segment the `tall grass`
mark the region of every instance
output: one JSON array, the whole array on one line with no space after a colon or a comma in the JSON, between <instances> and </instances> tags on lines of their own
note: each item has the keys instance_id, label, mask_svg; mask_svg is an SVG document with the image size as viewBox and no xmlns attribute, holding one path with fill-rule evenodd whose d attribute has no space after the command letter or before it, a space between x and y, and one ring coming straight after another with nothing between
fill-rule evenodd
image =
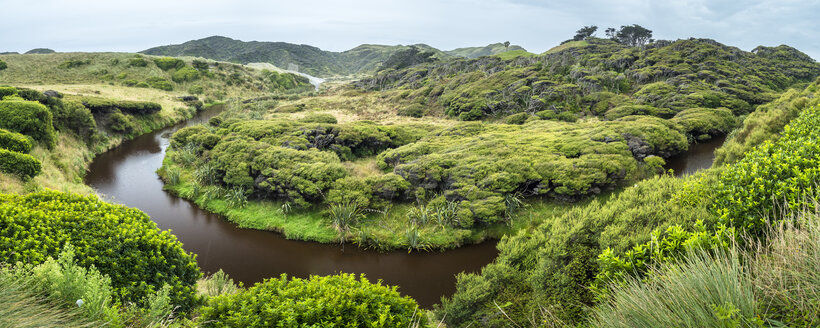
<instances>
[{"instance_id":1,"label":"tall grass","mask_svg":"<svg viewBox=\"0 0 820 328\"><path fill-rule=\"evenodd\" d=\"M602 304L592 310L591 326L602 327L743 327L755 325L759 322L756 315L757 304L754 295L755 287L746 267L741 264L741 257L737 251L731 251L712 253L701 251L691 253L678 264L666 264L654 269L654 278L646 283L637 279L628 280L624 287L616 290L610 302Z\"/></svg>"},{"instance_id":2,"label":"tall grass","mask_svg":"<svg viewBox=\"0 0 820 328\"><path fill-rule=\"evenodd\" d=\"M34 327L96 327L100 325L82 317L78 308L68 309L53 301L48 300L44 295L32 292L30 287L32 283L31 278L9 276L11 275L0 274L0 327L17 327L21 328Z\"/></svg>"}]
</instances>

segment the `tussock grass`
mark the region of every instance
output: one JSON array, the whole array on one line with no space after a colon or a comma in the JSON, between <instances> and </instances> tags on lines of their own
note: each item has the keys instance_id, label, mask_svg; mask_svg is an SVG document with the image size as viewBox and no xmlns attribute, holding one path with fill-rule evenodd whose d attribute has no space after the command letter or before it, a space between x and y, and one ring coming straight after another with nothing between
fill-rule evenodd
<instances>
[{"instance_id":1,"label":"tussock grass","mask_svg":"<svg viewBox=\"0 0 820 328\"><path fill-rule=\"evenodd\" d=\"M18 328L37 327L98 327L101 323L95 323L83 318L78 310L63 307L55 302L47 300L45 296L34 293L31 288L32 283L31 278L13 276L5 274L0 274L0 327L14 327Z\"/></svg>"}]
</instances>

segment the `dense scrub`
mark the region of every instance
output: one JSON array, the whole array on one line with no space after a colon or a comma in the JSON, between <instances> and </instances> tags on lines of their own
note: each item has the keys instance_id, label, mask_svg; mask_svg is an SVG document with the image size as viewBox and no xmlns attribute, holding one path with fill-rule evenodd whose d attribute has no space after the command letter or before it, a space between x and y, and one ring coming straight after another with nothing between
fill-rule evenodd
<instances>
[{"instance_id":1,"label":"dense scrub","mask_svg":"<svg viewBox=\"0 0 820 328\"><path fill-rule=\"evenodd\" d=\"M52 121L52 114L47 107L39 103L31 101L20 100L7 100L5 99L0 102L0 128L26 135L50 148L56 144L56 135Z\"/></svg>"},{"instance_id":2,"label":"dense scrub","mask_svg":"<svg viewBox=\"0 0 820 328\"><path fill-rule=\"evenodd\" d=\"M32 147L32 143L23 135L19 133L11 132L4 129L0 129L0 149L5 149L11 151L24 153L28 153Z\"/></svg>"},{"instance_id":3,"label":"dense scrub","mask_svg":"<svg viewBox=\"0 0 820 328\"><path fill-rule=\"evenodd\" d=\"M279 278L270 279L235 294L219 296L211 299L200 311L201 315L199 321L205 327L269 327L274 325L284 327L427 327L427 321L415 301L408 297L401 297L394 287L383 286L380 282L371 283L363 276L359 278L349 273L329 276L312 276L308 279L290 278L284 275Z\"/></svg>"},{"instance_id":4,"label":"dense scrub","mask_svg":"<svg viewBox=\"0 0 820 328\"><path fill-rule=\"evenodd\" d=\"M473 120L522 112L534 113L545 111L573 113L577 116L599 116L619 106L648 106L640 110L653 115L670 115L695 107L711 108L726 107L737 116L751 112L753 107L775 99L777 93L796 83L812 81L820 72L820 65L801 52L786 46L772 48L760 47L749 53L705 39L658 41L643 47L628 47L610 40L592 38L584 41L572 42L540 56L505 59L498 57L453 60L419 65L400 70L386 70L356 83L359 87L370 90L407 90L409 101L443 108L447 115L465 120Z\"/></svg>"},{"instance_id":5,"label":"dense scrub","mask_svg":"<svg viewBox=\"0 0 820 328\"><path fill-rule=\"evenodd\" d=\"M148 296L154 294L166 285L171 287L171 301L187 312L195 303L193 287L200 274L194 257L183 250L180 242L167 231L160 231L147 215L135 209L105 203L92 196L83 196L52 191L42 191L23 196L11 195L0 195L0 262L14 263L18 261L31 264L41 263L49 257L55 257L68 242L75 247L78 263L84 267L94 266L100 272L108 276L119 300L145 304Z\"/></svg>"}]
</instances>

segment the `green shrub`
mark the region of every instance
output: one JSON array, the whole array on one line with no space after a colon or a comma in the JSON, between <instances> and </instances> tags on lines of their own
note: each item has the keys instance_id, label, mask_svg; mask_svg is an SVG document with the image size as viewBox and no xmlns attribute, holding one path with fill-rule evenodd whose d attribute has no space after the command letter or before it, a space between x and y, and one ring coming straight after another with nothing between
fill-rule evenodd
<instances>
[{"instance_id":1,"label":"green shrub","mask_svg":"<svg viewBox=\"0 0 820 328\"><path fill-rule=\"evenodd\" d=\"M0 71L4 70L8 67L6 62L2 60L0 60ZM1 97L0 97L1 100L3 98Z\"/></svg>"},{"instance_id":2,"label":"green shrub","mask_svg":"<svg viewBox=\"0 0 820 328\"><path fill-rule=\"evenodd\" d=\"M131 117L127 115L123 114L119 112L113 112L108 115L109 123L109 128L115 132L124 133L129 133L133 130L135 126L133 121Z\"/></svg>"},{"instance_id":3,"label":"green shrub","mask_svg":"<svg viewBox=\"0 0 820 328\"><path fill-rule=\"evenodd\" d=\"M508 124L512 124L519 125L523 124L527 121L530 116L529 114L525 113L519 113L511 115L510 115L505 118L505 123Z\"/></svg>"},{"instance_id":4,"label":"green shrub","mask_svg":"<svg viewBox=\"0 0 820 328\"><path fill-rule=\"evenodd\" d=\"M0 129L0 149L4 149L15 152L23 153L27 153L31 150L32 146L31 142L23 135L18 133L8 131L4 129Z\"/></svg>"},{"instance_id":5,"label":"green shrub","mask_svg":"<svg viewBox=\"0 0 820 328\"><path fill-rule=\"evenodd\" d=\"M614 292L611 303L601 304L593 310L592 326L601 327L753 327L763 323L757 316L758 305L755 298L754 286L737 253L713 255L701 252L687 256L679 265L666 265L656 269L653 274L660 278L646 283L638 279L633 278Z\"/></svg>"},{"instance_id":6,"label":"green shrub","mask_svg":"<svg viewBox=\"0 0 820 328\"><path fill-rule=\"evenodd\" d=\"M208 72L209 70L209 65L206 61L198 60L196 60L196 59L192 61L192 66L196 69L201 72Z\"/></svg>"},{"instance_id":7,"label":"green shrub","mask_svg":"<svg viewBox=\"0 0 820 328\"><path fill-rule=\"evenodd\" d=\"M172 287L171 300L184 311L190 310L196 300L193 287L200 275L195 259L184 251L180 242L168 232L161 232L147 215L135 209L105 203L93 196L84 196L53 191L43 191L24 195L1 195L0 210L0 261L11 263L19 261L33 265L42 263L49 257L57 256L62 248L68 243L75 247L76 263L85 268L95 267L101 273L111 278L111 283L118 298L124 302L143 304L148 296L154 294L166 284Z\"/></svg>"},{"instance_id":8,"label":"green shrub","mask_svg":"<svg viewBox=\"0 0 820 328\"><path fill-rule=\"evenodd\" d=\"M232 295L225 295L211 298L205 306L201 308L199 322L204 327L268 327L272 322L298 327L427 327L427 321L415 301L408 297L401 297L394 287L388 287L379 283L370 283L363 275L359 278L351 274L340 274L328 276L312 276L308 279L290 278L284 275L277 279L269 279L250 288Z\"/></svg>"},{"instance_id":9,"label":"green shrub","mask_svg":"<svg viewBox=\"0 0 820 328\"><path fill-rule=\"evenodd\" d=\"M169 57L162 57L160 58L155 58L153 61L161 70L166 71L172 69L180 69L185 66L185 62L180 59Z\"/></svg>"},{"instance_id":10,"label":"green shrub","mask_svg":"<svg viewBox=\"0 0 820 328\"><path fill-rule=\"evenodd\" d=\"M313 113L306 116L300 119L301 122L310 123L320 123L335 124L338 122L335 116L331 114L323 113Z\"/></svg>"},{"instance_id":11,"label":"green shrub","mask_svg":"<svg viewBox=\"0 0 820 328\"><path fill-rule=\"evenodd\" d=\"M130 80L125 80L121 83L125 86L130 87L136 87L139 82L135 80L129 79ZM146 86L147 88L147 83Z\"/></svg>"},{"instance_id":12,"label":"green shrub","mask_svg":"<svg viewBox=\"0 0 820 328\"><path fill-rule=\"evenodd\" d=\"M420 104L412 104L408 106L401 108L397 111L397 115L402 116L406 116L418 118L423 117L425 113L425 107Z\"/></svg>"},{"instance_id":13,"label":"green shrub","mask_svg":"<svg viewBox=\"0 0 820 328\"><path fill-rule=\"evenodd\" d=\"M735 127L736 123L735 118L731 111L725 108L712 109L710 108L691 108L682 111L675 115L670 121L674 122L680 125L683 131L692 136L707 135L711 136L724 135L731 131Z\"/></svg>"},{"instance_id":14,"label":"green shrub","mask_svg":"<svg viewBox=\"0 0 820 328\"><path fill-rule=\"evenodd\" d=\"M148 63L145 59L140 57L135 57L137 58L132 58L128 60L128 66L131 67L146 67Z\"/></svg>"},{"instance_id":15,"label":"green shrub","mask_svg":"<svg viewBox=\"0 0 820 328\"><path fill-rule=\"evenodd\" d=\"M54 113L54 121L59 123L61 128L64 128L74 132L79 136L86 139L90 138L96 131L96 122L90 110L81 103L76 101L65 101L62 106L58 108Z\"/></svg>"},{"instance_id":16,"label":"green shrub","mask_svg":"<svg viewBox=\"0 0 820 328\"><path fill-rule=\"evenodd\" d=\"M8 100L0 101L0 127L11 131L20 133L30 137L40 142L50 148L56 146L56 136L53 125L53 120L51 111L46 107L39 103L30 101Z\"/></svg>"},{"instance_id":17,"label":"green shrub","mask_svg":"<svg viewBox=\"0 0 820 328\"><path fill-rule=\"evenodd\" d=\"M654 116L667 119L672 117L676 114L671 109L665 108L661 108L645 105L622 105L609 110L605 113L605 117L610 120L614 120L623 117L633 115L645 115Z\"/></svg>"},{"instance_id":18,"label":"green shrub","mask_svg":"<svg viewBox=\"0 0 820 328\"><path fill-rule=\"evenodd\" d=\"M41 162L30 155L22 153L11 151L4 149L0 149L0 171L19 176L23 178L31 178L41 173Z\"/></svg>"},{"instance_id":19,"label":"green shrub","mask_svg":"<svg viewBox=\"0 0 820 328\"><path fill-rule=\"evenodd\" d=\"M13 87L7 86L0 86L0 100L7 96L11 96L16 94L17 93L17 89Z\"/></svg>"},{"instance_id":20,"label":"green shrub","mask_svg":"<svg viewBox=\"0 0 820 328\"><path fill-rule=\"evenodd\" d=\"M144 115L156 113L162 109L161 105L153 102L139 101L117 100L95 97L83 97L81 100L82 104L92 112L97 113L105 113L117 110L126 113L136 115Z\"/></svg>"},{"instance_id":21,"label":"green shrub","mask_svg":"<svg viewBox=\"0 0 820 328\"><path fill-rule=\"evenodd\" d=\"M152 88L153 88L166 91L173 91L174 88L172 83L163 78L159 77L154 77L150 78L146 81L148 85ZM139 83L136 87L140 87Z\"/></svg>"},{"instance_id":22,"label":"green shrub","mask_svg":"<svg viewBox=\"0 0 820 328\"><path fill-rule=\"evenodd\" d=\"M192 85L188 90L189 93L198 95L204 93L204 88L200 85Z\"/></svg>"},{"instance_id":23,"label":"green shrub","mask_svg":"<svg viewBox=\"0 0 820 328\"><path fill-rule=\"evenodd\" d=\"M199 79L199 72L191 66L186 66L182 68L175 71L172 75L172 80L175 82L180 83L192 81Z\"/></svg>"},{"instance_id":24,"label":"green shrub","mask_svg":"<svg viewBox=\"0 0 820 328\"><path fill-rule=\"evenodd\" d=\"M85 60L69 60L65 61L58 65L58 68L65 69L75 68L90 64L92 62L91 61L87 59Z\"/></svg>"},{"instance_id":25,"label":"green shrub","mask_svg":"<svg viewBox=\"0 0 820 328\"><path fill-rule=\"evenodd\" d=\"M152 86L147 83L148 82L138 82L135 86L135 87L142 88L148 88Z\"/></svg>"}]
</instances>

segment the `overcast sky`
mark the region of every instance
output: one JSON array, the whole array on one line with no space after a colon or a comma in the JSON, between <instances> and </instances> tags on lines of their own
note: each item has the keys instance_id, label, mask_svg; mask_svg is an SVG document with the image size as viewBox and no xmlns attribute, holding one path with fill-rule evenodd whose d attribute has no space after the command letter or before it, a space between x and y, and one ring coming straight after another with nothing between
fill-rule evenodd
<instances>
[{"instance_id":1,"label":"overcast sky","mask_svg":"<svg viewBox=\"0 0 820 328\"><path fill-rule=\"evenodd\" d=\"M605 28L636 23L653 30L656 39L673 39L693 37L710 38L748 51L759 45L775 46L788 43L816 59L820 58L820 0L490 0L484 1L380 0L318 1L299 0L279 1L148 0L134 1L99 0L73 1L56 0L14 1L6 0L1 2L4 14L0 22L0 51L24 52L35 47L51 48L58 51L119 51L134 52L160 45L173 44L214 35L220 35L242 40L277 41L314 45L326 50L342 51L363 43L392 44L425 43L444 50L460 47L484 45L508 40L533 52L543 52L572 36L577 29L585 25L598 25L601 37Z\"/></svg>"}]
</instances>

